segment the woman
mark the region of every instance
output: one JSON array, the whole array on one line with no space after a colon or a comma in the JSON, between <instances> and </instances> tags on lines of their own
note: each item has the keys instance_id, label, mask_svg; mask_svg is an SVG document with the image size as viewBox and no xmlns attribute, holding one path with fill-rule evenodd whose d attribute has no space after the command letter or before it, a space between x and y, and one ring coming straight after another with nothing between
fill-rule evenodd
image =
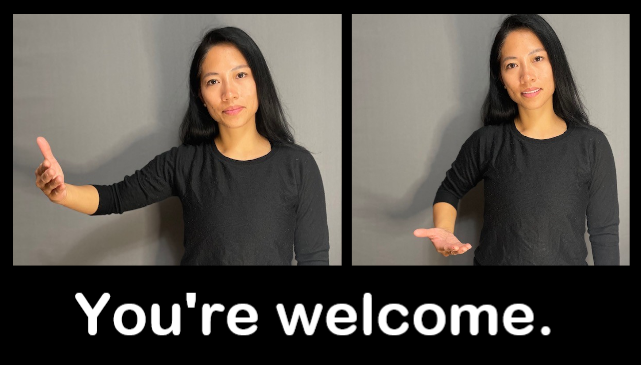
<instances>
[{"instance_id":1,"label":"woman","mask_svg":"<svg viewBox=\"0 0 641 365\"><path fill-rule=\"evenodd\" d=\"M94 216L124 212L146 206L177 195L183 206L185 251L180 265L290 265L294 256L299 265L329 265L329 241L324 190L319 168L310 152L295 143L287 122L266 62L259 48L248 34L234 26L209 30L203 37L193 56L189 77L189 104L180 128L181 145L158 155L144 167L117 184L76 186L65 182L63 171L53 155L47 141L41 136L36 140L45 159L36 170L36 184L51 201L80 212Z\"/></svg>"},{"instance_id":2,"label":"woman","mask_svg":"<svg viewBox=\"0 0 641 365\"><path fill-rule=\"evenodd\" d=\"M616 172L612 150L605 135L590 123L572 76L563 48L553 29L541 16L532 13L507 16L496 34L490 55L490 85L482 110L484 126L473 133L465 142L437 192L433 204L434 228L415 230L416 237L428 237L443 256L462 254L471 249L470 243L462 244L453 233L459 200L480 181L484 180L484 223L478 247L474 251L474 265L587 265L587 249L584 238L586 217L595 265L619 265L618 227L619 223Z\"/></svg>"}]
</instances>

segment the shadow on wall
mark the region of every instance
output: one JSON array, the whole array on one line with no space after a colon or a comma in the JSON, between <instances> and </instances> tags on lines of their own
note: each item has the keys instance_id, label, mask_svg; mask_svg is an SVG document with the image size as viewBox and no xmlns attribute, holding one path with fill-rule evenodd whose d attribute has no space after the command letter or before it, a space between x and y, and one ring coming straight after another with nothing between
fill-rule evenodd
<instances>
[{"instance_id":1,"label":"shadow on wall","mask_svg":"<svg viewBox=\"0 0 641 365\"><path fill-rule=\"evenodd\" d=\"M140 241L149 240L149 237L130 233L138 231L138 227L149 223L149 219L140 215L134 215L135 219L130 219L131 215L127 215L116 221L102 226L95 231L76 241L75 245L60 259L53 260L42 251L38 255L39 262L43 265L100 265L105 257L118 256L129 251ZM154 265L178 265L184 251L182 243L183 236L182 224L179 225L175 222L182 222L182 207L178 198L173 197L146 209L157 210L157 217L151 222L158 222L158 249ZM97 217L93 219L101 219Z\"/></svg>"},{"instance_id":2,"label":"shadow on wall","mask_svg":"<svg viewBox=\"0 0 641 365\"><path fill-rule=\"evenodd\" d=\"M148 25L146 42L149 66L153 69L152 74L168 76L153 79L155 94L155 115L149 115L156 123L155 127L142 137L137 139L130 134L117 141L113 141L113 148L109 148L109 160L89 169L79 167L63 156L57 156L65 174L65 181L76 184L113 184L141 168L155 156L180 144L178 133L180 123L187 104L189 63L185 62L185 52L192 52L194 40L201 35L199 29L186 31L181 17L167 17ZM150 264L163 265L178 265L184 251L183 240L184 227L182 205L176 196L140 209L158 214L139 215L125 212L118 218L81 238L59 259L53 260L44 253L39 256L35 264L52 265L87 265L100 264L106 256L115 255L129 250L143 242L155 248L154 257L144 260ZM34 183L34 171L42 159L34 134L32 142L27 143L27 149L14 146L13 165L14 173L20 182L24 179L25 186L32 185L28 192L47 199ZM177 38L176 33L184 38L171 42L165 40ZM50 141L55 156L56 144ZM131 156L148 156L146 160ZM140 226L149 227L141 231Z\"/></svg>"},{"instance_id":3,"label":"shadow on wall","mask_svg":"<svg viewBox=\"0 0 641 365\"><path fill-rule=\"evenodd\" d=\"M447 142L461 140L461 132L470 129L470 120L474 120L470 115L466 114L455 118L446 124L445 130L440 139L442 142L435 156L429 156L433 159L423 178L415 189L407 192L403 199L404 203L398 205L387 213L390 218L396 220L406 220L419 214L426 216L426 227L415 227L419 228L429 228L434 227L432 209L435 195L443 180L447 171L451 166L467 136L463 138L460 144ZM455 229L455 235L462 243L470 243L474 249L465 254L449 257L445 257L436 253L436 261L433 254L429 259L428 264L445 265L471 265L473 261L473 250L477 248L483 222L484 194L484 185L482 180L460 200L458 205ZM432 242L426 238L417 238L425 241L433 251Z\"/></svg>"},{"instance_id":4,"label":"shadow on wall","mask_svg":"<svg viewBox=\"0 0 641 365\"><path fill-rule=\"evenodd\" d=\"M353 187L353 216L372 223L368 228L384 234L397 234L401 236L411 236L414 240L413 230L417 228L433 228L432 205L436 192L464 142L474 131L483 126L480 116L480 111L487 88L487 60L492 39L484 24L488 22L495 24L501 15L445 15L448 38L446 42L453 45L458 53L452 60L452 69L457 71L442 86L458 90L458 102L453 112L441 120L432 122L439 126L444 126L442 130L433 134L428 142L430 146L438 146L437 152L430 151L424 160L428 163L425 173L403 196L400 200L372 193L361 187ZM470 243L476 250L483 224L484 185L482 180L460 200L457 213L455 235L464 243ZM427 246L426 255L421 261L426 265L473 265L473 250L463 255L445 257L437 253L429 239L421 238ZM417 215L424 217L419 226L409 227L409 223L418 221ZM397 259L416 261L417 259L395 254ZM434 85L434 80L424 79L423 85ZM434 42L437 49L442 43L441 39Z\"/></svg>"},{"instance_id":5,"label":"shadow on wall","mask_svg":"<svg viewBox=\"0 0 641 365\"><path fill-rule=\"evenodd\" d=\"M462 137L460 131L481 128L480 122L476 127L470 126L471 115L465 113L448 122L439 125L446 125L444 132L434 137L435 144L441 141L436 155L430 155L425 159L431 162L422 178L414 185L416 186L405 193L400 201L386 196L372 193L362 188L353 188L353 216L361 218L369 222L376 222L370 228L384 232L411 236L414 228L433 228L432 205L436 192L467 136ZM464 243L471 243L474 249L478 246L483 220L483 180L478 185L468 192L460 201L457 214L455 235ZM451 257L444 257L435 251L428 238L412 238L423 240L431 247L427 251L432 253L427 258L427 265L471 265L473 260L473 252L471 251L463 255ZM406 223L418 215L425 216L425 226L408 229ZM449 142L461 140L460 144Z\"/></svg>"},{"instance_id":6,"label":"shadow on wall","mask_svg":"<svg viewBox=\"0 0 641 365\"><path fill-rule=\"evenodd\" d=\"M114 221L102 226L81 239L59 259L54 260L43 252L38 258L38 264L47 265L93 265L100 264L104 257L118 254L128 250L139 242L149 241L148 230L140 231L139 226L157 225L158 233L158 249L155 260L148 260L160 265L179 265L184 249L183 244L183 229L182 206L177 196L165 200L140 209L157 212L156 219L152 216L135 215L125 212ZM72 162L57 156L65 174L65 181L77 184L82 181L87 183L110 184L122 180L125 176L113 172L127 170L129 175L144 165L123 169L123 166L131 166L131 156L141 155L141 151L158 150L159 147L167 144L155 133L137 140L119 154L108 161L89 170L78 173ZM29 192L46 200L46 196L34 185L34 170L41 161L42 157L34 138L32 150L24 151L14 146L14 156L14 174L19 174L25 181L25 185L30 184L34 186ZM51 146L55 156L55 145ZM98 216L91 219L102 219ZM33 161L37 161L34 166Z\"/></svg>"}]
</instances>

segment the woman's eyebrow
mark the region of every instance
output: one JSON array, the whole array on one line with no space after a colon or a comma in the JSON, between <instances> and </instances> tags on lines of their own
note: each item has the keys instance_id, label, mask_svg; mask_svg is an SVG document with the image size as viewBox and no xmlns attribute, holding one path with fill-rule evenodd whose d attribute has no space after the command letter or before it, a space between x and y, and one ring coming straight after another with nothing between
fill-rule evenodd
<instances>
[{"instance_id":1,"label":"woman's eyebrow","mask_svg":"<svg viewBox=\"0 0 641 365\"><path fill-rule=\"evenodd\" d=\"M528 56L538 52L545 51L545 49L543 48L538 48L528 53ZM518 57L511 56L507 56L503 58L501 62L502 63L509 59L515 59Z\"/></svg>"},{"instance_id":2,"label":"woman's eyebrow","mask_svg":"<svg viewBox=\"0 0 641 365\"><path fill-rule=\"evenodd\" d=\"M231 69L230 71L233 71L242 68L249 68L249 66L244 64L240 65L239 65ZM205 74L201 77L206 77L212 75L219 75L219 73L215 72L209 72Z\"/></svg>"}]
</instances>

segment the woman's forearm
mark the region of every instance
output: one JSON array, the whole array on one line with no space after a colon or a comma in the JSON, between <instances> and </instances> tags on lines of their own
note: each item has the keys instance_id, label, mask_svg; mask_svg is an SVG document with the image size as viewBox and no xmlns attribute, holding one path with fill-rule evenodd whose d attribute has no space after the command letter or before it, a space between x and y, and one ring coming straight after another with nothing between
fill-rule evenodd
<instances>
[{"instance_id":1,"label":"woman's forearm","mask_svg":"<svg viewBox=\"0 0 641 365\"><path fill-rule=\"evenodd\" d=\"M455 222L457 214L457 210L451 204L444 202L440 202L433 205L433 213L434 227L444 229L451 233L454 233Z\"/></svg>"},{"instance_id":2,"label":"woman's forearm","mask_svg":"<svg viewBox=\"0 0 641 365\"><path fill-rule=\"evenodd\" d=\"M86 185L78 186L65 183L67 191L67 195L65 199L58 203L59 204L76 211L90 215L96 212L99 202L99 193L93 185Z\"/></svg>"}]
</instances>

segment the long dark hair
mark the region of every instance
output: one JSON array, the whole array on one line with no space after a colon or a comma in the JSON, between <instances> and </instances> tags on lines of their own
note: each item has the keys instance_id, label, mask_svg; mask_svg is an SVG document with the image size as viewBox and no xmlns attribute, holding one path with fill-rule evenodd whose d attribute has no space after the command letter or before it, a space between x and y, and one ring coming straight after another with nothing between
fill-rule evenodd
<instances>
[{"instance_id":1,"label":"long dark hair","mask_svg":"<svg viewBox=\"0 0 641 365\"><path fill-rule=\"evenodd\" d=\"M517 104L512 100L503 86L500 74L500 53L506 37L511 32L518 29L527 29L532 31L539 39L547 52L553 73L555 88L553 96L553 111L570 126L587 126L591 128L597 128L590 125L586 110L572 76L571 70L561 43L554 30L544 18L537 14L516 14L508 16L504 19L495 37L491 50L489 63L490 69L490 80L488 93L482 107L481 115L484 125L494 125L512 122L518 114Z\"/></svg>"},{"instance_id":2,"label":"long dark hair","mask_svg":"<svg viewBox=\"0 0 641 365\"><path fill-rule=\"evenodd\" d=\"M295 141L272 79L268 66L258 46L246 32L238 28L232 26L215 28L206 32L194 53L189 73L189 104L180 127L180 138L183 144L194 145L205 143L211 143L219 131L217 123L210 115L200 99L200 77L202 63L208 51L214 46L221 43L233 44L243 55L252 71L256 85L259 105L256 115L256 126L258 133L273 143L279 143L289 145L295 145Z\"/></svg>"}]
</instances>

